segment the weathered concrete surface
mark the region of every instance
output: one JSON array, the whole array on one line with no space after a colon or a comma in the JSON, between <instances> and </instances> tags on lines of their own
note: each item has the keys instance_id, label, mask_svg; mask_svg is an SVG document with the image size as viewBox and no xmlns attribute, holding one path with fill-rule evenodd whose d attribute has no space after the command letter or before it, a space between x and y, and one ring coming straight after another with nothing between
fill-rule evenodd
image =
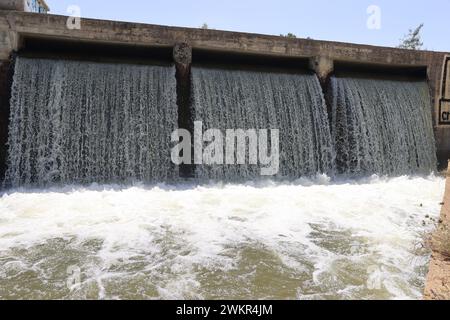
<instances>
[{"instance_id":1,"label":"weathered concrete surface","mask_svg":"<svg viewBox=\"0 0 450 320\"><path fill-rule=\"evenodd\" d=\"M6 169L7 147L6 145L8 137L8 131L9 109L10 90L11 84L11 63L8 61L0 61L0 183L2 180Z\"/></svg>"},{"instance_id":2,"label":"weathered concrete surface","mask_svg":"<svg viewBox=\"0 0 450 320\"><path fill-rule=\"evenodd\" d=\"M66 28L67 17L54 15L47 15L8 11L0 11L0 30L10 30L22 36L49 36L58 38L111 43L126 43L136 45L173 46L181 42L187 42L194 48L237 52L287 56L308 57L318 56L328 58L332 60L351 61L392 65L430 66L435 63L441 76L443 53L424 51L414 51L381 47L304 39L296 39L274 36L213 30L183 28L89 19L82 19L81 30L70 30ZM3 56L9 53L4 51Z\"/></svg>"},{"instance_id":3,"label":"weathered concrete surface","mask_svg":"<svg viewBox=\"0 0 450 320\"><path fill-rule=\"evenodd\" d=\"M317 57L312 57L310 60L310 68L315 71L321 82L324 85L326 81L329 76L334 70L334 61L331 59L327 57L319 56L315 56Z\"/></svg>"},{"instance_id":4,"label":"weathered concrete surface","mask_svg":"<svg viewBox=\"0 0 450 320\"><path fill-rule=\"evenodd\" d=\"M192 58L192 49L188 43L179 43L174 46L173 53L173 57L176 69L177 87L178 124L179 128L183 128L193 132L194 128L190 105L191 99L191 87L190 82ZM180 167L180 176L184 178L189 178L194 177L194 166L183 164ZM193 150L191 152L193 155Z\"/></svg>"},{"instance_id":5,"label":"weathered concrete surface","mask_svg":"<svg viewBox=\"0 0 450 320\"><path fill-rule=\"evenodd\" d=\"M446 187L439 226L432 239L432 245L433 253L428 274L424 298L427 300L450 300L450 218L450 167L449 165L447 176Z\"/></svg>"},{"instance_id":6,"label":"weathered concrete surface","mask_svg":"<svg viewBox=\"0 0 450 320\"><path fill-rule=\"evenodd\" d=\"M294 57L311 59L311 68L317 72L323 82L332 71L334 62L345 62L397 67L426 67L432 100L433 113L438 151L438 155L442 163L450 157L450 125L441 124L440 106L443 94L445 52L416 51L391 48L304 39L294 39L283 37L213 30L183 28L133 23L88 19L81 19L81 30L71 30L67 28L67 17L62 16L0 10L0 60L7 60L13 51L20 50L26 37L37 38L48 38L81 43L86 42L110 44L124 44L132 46L172 47L180 43L187 43L194 51L198 49L243 54L254 54L280 57ZM450 78L450 71L445 77Z\"/></svg>"}]
</instances>

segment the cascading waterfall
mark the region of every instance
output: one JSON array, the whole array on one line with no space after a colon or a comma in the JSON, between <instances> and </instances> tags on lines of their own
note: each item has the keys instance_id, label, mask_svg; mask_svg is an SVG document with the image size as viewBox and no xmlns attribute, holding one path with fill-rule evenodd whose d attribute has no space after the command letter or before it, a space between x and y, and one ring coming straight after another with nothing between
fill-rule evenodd
<instances>
[{"instance_id":1,"label":"cascading waterfall","mask_svg":"<svg viewBox=\"0 0 450 320\"><path fill-rule=\"evenodd\" d=\"M339 173L350 175L380 174L387 175L398 175L416 173L429 173L436 170L437 161L431 115L431 100L426 82L359 79L355 78L335 78L331 78L332 106L332 134L336 150L336 162Z\"/></svg>"},{"instance_id":2,"label":"cascading waterfall","mask_svg":"<svg viewBox=\"0 0 450 320\"><path fill-rule=\"evenodd\" d=\"M11 186L34 185L43 185L55 183L74 183L144 181L169 181L178 177L177 169L170 160L170 134L177 126L176 83L174 67L128 65L24 58L17 59L13 81L9 135L9 161L5 184Z\"/></svg>"},{"instance_id":3,"label":"cascading waterfall","mask_svg":"<svg viewBox=\"0 0 450 320\"><path fill-rule=\"evenodd\" d=\"M320 173L328 173L332 171L334 151L332 145L325 102L319 81L316 75L302 74L283 74L263 72L224 70L194 67L192 71L193 110L195 120L203 122L204 130L211 129L257 129L280 129L280 169L278 177L295 179L304 176L310 176ZM261 174L257 165L235 165L196 166L196 176L201 179L207 179L233 181L258 178Z\"/></svg>"},{"instance_id":4,"label":"cascading waterfall","mask_svg":"<svg viewBox=\"0 0 450 320\"><path fill-rule=\"evenodd\" d=\"M177 128L178 120L175 71L173 67L115 64L26 58L17 58L12 91L9 136L9 156L5 184L11 186L86 183L124 183L136 181L149 182L174 181L179 177L178 168L170 159L172 131ZM322 90L316 75L230 70L192 67L192 112L195 120L203 122L203 129L276 129L280 130L280 170L277 176L270 178L295 179L320 173L359 176L374 174L397 175L416 173L428 173L436 169L436 153L432 127L430 98L427 83L418 81L376 80L332 77L330 90L331 118L331 131ZM234 181L250 180L261 177L260 165L196 165L196 176L199 180Z\"/></svg>"}]
</instances>

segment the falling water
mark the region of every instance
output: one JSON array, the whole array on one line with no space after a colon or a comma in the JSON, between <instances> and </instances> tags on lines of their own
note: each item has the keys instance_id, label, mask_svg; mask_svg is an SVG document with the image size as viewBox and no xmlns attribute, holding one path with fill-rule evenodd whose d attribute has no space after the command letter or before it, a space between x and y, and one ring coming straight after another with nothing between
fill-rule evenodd
<instances>
[{"instance_id":1,"label":"falling water","mask_svg":"<svg viewBox=\"0 0 450 320\"><path fill-rule=\"evenodd\" d=\"M332 134L336 149L336 161L339 172L350 175L380 174L387 175L398 175L416 173L429 173L436 170L436 154L431 115L431 101L427 84L423 82L377 80L346 78L331 78L332 100Z\"/></svg>"},{"instance_id":2,"label":"falling water","mask_svg":"<svg viewBox=\"0 0 450 320\"><path fill-rule=\"evenodd\" d=\"M144 66L18 58L12 91L8 170L5 183L10 186L98 182L102 183L138 181L169 181L178 178L178 170L170 160L170 137L178 122L175 70L170 67ZM224 70L193 67L192 73L192 110L195 120L202 121L205 129L280 129L280 169L278 177L291 179L323 173L334 174L336 167L339 173L357 176L371 174L400 175L414 173L428 173L436 168L436 157L431 117L430 96L425 82L416 82L339 78L332 78L331 85L332 128L330 132L324 97L316 75ZM196 176L201 179L235 181L255 179L261 175L259 165L241 165L196 166Z\"/></svg>"},{"instance_id":3,"label":"falling water","mask_svg":"<svg viewBox=\"0 0 450 320\"><path fill-rule=\"evenodd\" d=\"M174 67L145 66L36 59L18 58L16 66L12 90L9 142L9 165L6 177L6 183L11 186L59 183L74 183L170 180L178 176L178 172L170 160L170 134L177 126L176 84Z\"/></svg>"},{"instance_id":4,"label":"falling water","mask_svg":"<svg viewBox=\"0 0 450 320\"><path fill-rule=\"evenodd\" d=\"M295 178L330 172L333 162L333 152L325 103L322 91L318 79L315 75L299 74L279 74L275 73L193 68L192 72L193 84L193 109L196 120L203 122L204 129L280 129L280 166L279 177ZM256 178L261 174L257 165L227 166L206 166L197 166L196 173L200 179L226 180L231 181Z\"/></svg>"}]
</instances>

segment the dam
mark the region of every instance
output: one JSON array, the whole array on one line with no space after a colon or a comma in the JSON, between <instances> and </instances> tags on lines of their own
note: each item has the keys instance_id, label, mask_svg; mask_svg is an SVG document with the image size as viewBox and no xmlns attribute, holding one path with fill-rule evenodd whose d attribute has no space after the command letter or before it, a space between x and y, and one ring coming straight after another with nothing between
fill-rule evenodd
<instances>
[{"instance_id":1,"label":"dam","mask_svg":"<svg viewBox=\"0 0 450 320\"><path fill-rule=\"evenodd\" d=\"M68 60L66 74L70 69L70 64L94 73L96 68L117 65L117 71L111 70L111 78L118 78L112 74L130 68L173 68L173 75L164 98L167 116L158 113L152 116L168 119L167 128L184 128L192 131L194 117L210 118L208 126L226 125L246 129L252 126L296 128L296 132L282 132L287 141L282 142L282 176L298 178L304 175L335 172L350 174L360 173L397 174L434 171L437 159L441 168L450 156L450 123L448 115L450 88L450 59L448 53L399 49L231 32L182 28L88 19L83 19L83 27L79 30L69 30L66 25L67 17L2 10L0 14L0 176L11 185L34 181L67 181L61 175L72 177L74 182L87 182L119 180L125 177L146 181L170 179L169 174L143 172L135 158L148 161L142 154L146 150L132 137L147 136L147 132L126 133L137 145L121 158L130 159L130 168L114 169L116 173L99 172L82 159L77 163L80 173L60 158L55 159L55 151L68 155L67 149L82 148L86 157L99 159L93 166L104 167L100 160L108 153L90 154L85 143L81 146L55 146L54 140L66 137L43 137L49 144L46 151L30 149L28 156L17 151L24 146L16 134L8 144L8 127L14 130L15 108L10 103L22 104L17 95L29 94L30 101L46 88L38 88L36 93L20 93L20 84L14 82L14 76L29 78L32 74L21 74L21 66L34 59L40 62L35 65L64 73L54 66ZM406 131L398 132L395 122L382 129L384 119L377 118L378 103L347 101L352 95L352 79L363 79L354 83L366 83L366 90L374 85L392 87L390 101L401 92L391 115ZM272 106L261 114L269 114L269 118L248 122L225 121L214 109L218 107L207 97L220 91L225 95L221 99L230 115L248 113L263 102L273 100L278 95L291 99L288 106L303 105L312 111L277 110L270 116ZM294 84L306 77L312 77L295 91L310 92L304 97L288 97L289 92L273 92L268 99L260 92L228 92L225 83L270 81L276 82L291 81L286 77L298 77ZM359 104L364 112L350 124L348 117L343 124L343 113L335 111L337 101L350 103L346 112L352 112L353 105ZM205 176L205 168L183 165L175 169L180 177ZM254 95L252 104L242 106L234 111L232 104L239 95ZM345 136L347 143L358 140L359 150L355 153L339 142ZM30 128L39 122L34 112L28 119ZM53 166L60 163L73 173L62 173ZM283 114L299 114L305 118L281 118ZM50 73L48 78L38 78L49 83L58 75ZM225 173L209 172L210 177L222 178ZM233 175L253 176L247 169ZM390 131L396 136L389 138L379 133ZM9 174L7 169L9 144L11 154ZM66 128L67 135L78 141L73 132ZM88 127L82 135L96 135ZM92 86L106 86L94 79ZM34 135L48 130L34 128ZM375 91L371 100L382 99ZM198 106L209 103L210 111ZM32 165L29 157L39 154ZM201 88L205 82L216 87ZM155 155L159 162L166 156ZM278 73L287 79L275 79ZM384 156L391 159L368 159ZM232 98L227 106L226 95ZM412 109L415 105L425 112ZM367 114L364 107L374 111ZM42 77L37 69L35 77ZM251 78L265 74L265 78ZM143 118L135 114L137 122ZM300 128L305 128L303 133L297 133ZM358 132L369 132L358 137ZM274 105L283 106L281 100ZM172 166L167 159L166 168ZM43 101L47 106L52 101ZM389 145L392 151L384 149ZM393 155L394 150L402 150Z\"/></svg>"},{"instance_id":2,"label":"dam","mask_svg":"<svg viewBox=\"0 0 450 320\"><path fill-rule=\"evenodd\" d=\"M423 248L423 235L433 230L439 211L444 179L431 173L445 165L450 155L450 62L449 53L411 50L213 30L183 28L82 18L81 29L67 29L67 17L0 10L0 267L0 299L421 299L430 252ZM206 166L191 164L175 165L170 158L172 131L183 128L193 135L200 120L205 130L279 130L279 172L264 180L249 151L241 165Z\"/></svg>"}]
</instances>

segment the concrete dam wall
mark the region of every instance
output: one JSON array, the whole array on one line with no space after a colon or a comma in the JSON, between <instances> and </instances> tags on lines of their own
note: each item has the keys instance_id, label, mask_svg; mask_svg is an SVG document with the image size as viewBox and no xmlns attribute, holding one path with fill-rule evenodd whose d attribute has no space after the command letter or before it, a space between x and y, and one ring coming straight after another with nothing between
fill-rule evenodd
<instances>
[{"instance_id":1,"label":"concrete dam wall","mask_svg":"<svg viewBox=\"0 0 450 320\"><path fill-rule=\"evenodd\" d=\"M231 121L228 125L257 125L262 123L297 128L284 134L303 145L309 145L308 149L288 146L281 160L291 164L288 174L305 175L333 170L328 142L342 140L342 128L352 133L348 141L359 141L359 152L339 147L337 151L340 172L354 174L367 173L398 174L427 171L433 168L437 156L440 164L444 165L450 156L450 56L441 52L415 51L360 45L211 30L192 29L85 19L80 30L70 30L66 28L67 17L7 11L0 11L0 176L5 177L8 148L8 127L14 127L9 121L19 117L16 112L11 114L11 103L18 103L20 86L15 84L12 91L13 76L16 62L29 59L54 61L67 60L116 65L150 66L173 67L176 83L173 87L173 96L164 98L177 103L175 112L170 113L175 126L193 131L193 116L201 114L212 125L221 118L217 111L196 112L195 103L209 101L205 89L199 93L195 88L209 82L209 89L227 88L225 84L233 81L265 83L272 97L282 95L302 107L293 113L313 114L302 119L283 116L293 111L281 100L277 105L282 109L273 111L273 106L266 105L268 117L250 121ZM96 181L109 181L119 171L123 177L151 180L152 172L139 172L136 158L128 168L116 168L106 172L104 166L87 166L81 161L65 172L51 170L53 160L43 165L29 165L21 169L25 160L36 156L34 150L22 157L19 153L25 148L19 139L12 147L16 151L10 157L19 173L10 170L8 178L13 185L31 182L33 176L46 177L51 182L56 171L60 182L62 173L70 182L73 176L79 177L78 182L91 182L79 176L78 165L87 176L99 177ZM234 109L232 102L224 102L232 115L224 119L250 112L258 100L261 105L265 101L257 92L259 86L244 88L241 93L229 89L223 94L232 99L242 94L253 97L253 102ZM376 100L388 95L389 101L371 104L354 97L345 103L348 112L360 115L350 118L343 113L335 113L335 99L345 99L355 91L366 94ZM293 95L291 91L281 92L270 84L275 81L292 81L309 92L305 97ZM376 118L391 101L395 100L396 112L388 118ZM180 166L180 176L185 177L205 174L190 166ZM50 76L58 73L59 67L42 62ZM120 111L115 119L119 121L138 121ZM307 133L298 134L299 129L309 126L316 131L310 138ZM146 148L137 147L131 154L124 154L119 162L141 152ZM228 172L214 172L206 175L222 178L232 174ZM52 141L51 152L60 152L54 148L53 137L42 137L41 141ZM20 74L24 80L33 76L30 68L22 68L31 74ZM68 135L73 129L69 123L65 127L58 122ZM365 140L357 135L364 130L370 131ZM37 108L30 120L40 112L43 117L46 111ZM106 112L95 115L100 119L111 116ZM342 96L332 91L342 87ZM103 83L92 75L92 83ZM363 105L369 105L373 110L365 111ZM130 139L138 137L130 130ZM402 124L401 130L395 131L398 123ZM251 169L244 174L251 179ZM413 108L428 109L426 113ZM376 161L369 158L378 153ZM19 133L27 130L15 127ZM99 160L104 154L96 152ZM95 64L90 70L101 68ZM214 70L225 70L217 75ZM379 133L390 131L389 136ZM341 133L332 137L333 131ZM388 144L393 150L384 149ZM354 82L345 79L361 79ZM304 172L296 172L310 167ZM143 88L136 87L137 92Z\"/></svg>"}]
</instances>

